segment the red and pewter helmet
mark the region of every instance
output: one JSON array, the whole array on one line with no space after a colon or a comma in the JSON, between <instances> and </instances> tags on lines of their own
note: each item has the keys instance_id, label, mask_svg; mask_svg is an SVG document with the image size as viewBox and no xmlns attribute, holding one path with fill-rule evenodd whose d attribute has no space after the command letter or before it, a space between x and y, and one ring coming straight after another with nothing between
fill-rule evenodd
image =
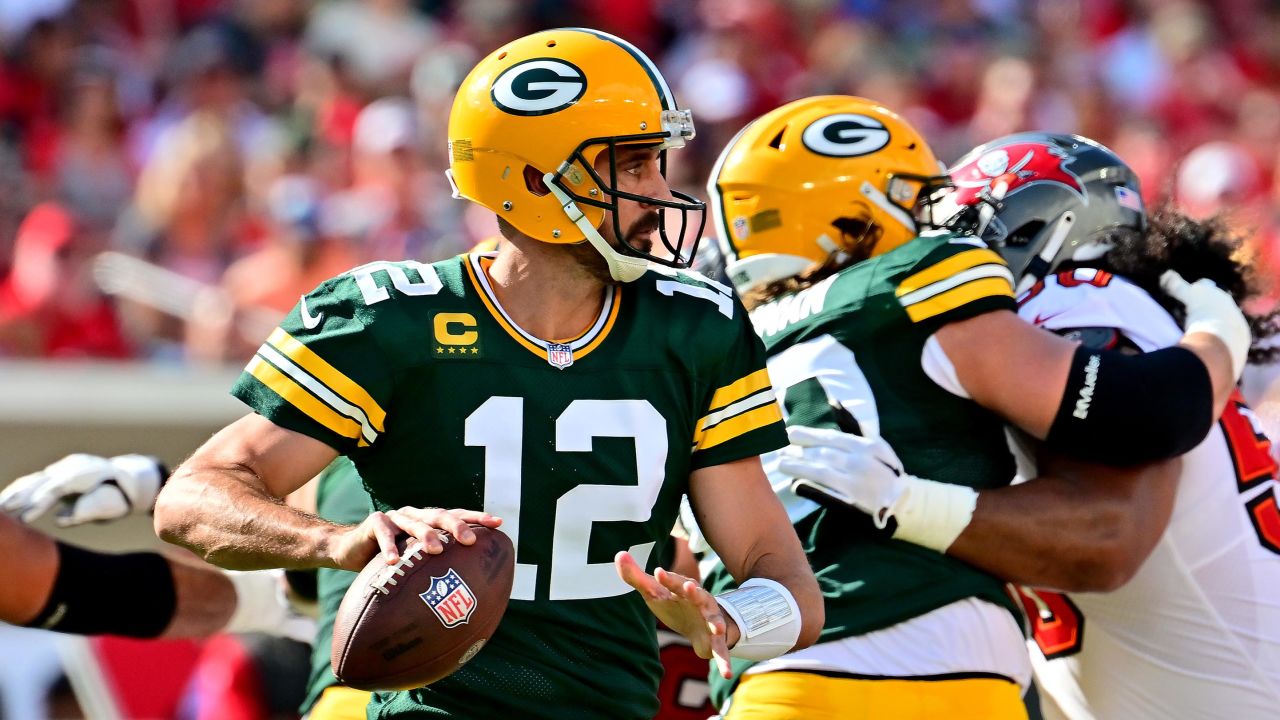
<instances>
[{"instance_id":1,"label":"red and pewter helmet","mask_svg":"<svg viewBox=\"0 0 1280 720\"><path fill-rule=\"evenodd\" d=\"M1110 239L1118 233L1145 231L1147 222L1138 176L1113 152L1095 141L1072 134L1022 133L1001 138L971 150L949 170L952 187L938 204L951 208L940 215L949 229L976 234L1004 257L1016 279L1019 293L1068 262L1084 262L1098 258L1111 247Z\"/></svg>"}]
</instances>

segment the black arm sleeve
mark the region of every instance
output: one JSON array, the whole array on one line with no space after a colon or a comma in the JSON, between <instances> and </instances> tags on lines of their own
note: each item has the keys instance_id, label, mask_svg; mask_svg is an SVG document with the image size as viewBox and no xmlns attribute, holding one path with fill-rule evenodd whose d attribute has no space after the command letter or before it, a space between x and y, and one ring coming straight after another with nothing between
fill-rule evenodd
<instances>
[{"instance_id":1,"label":"black arm sleeve","mask_svg":"<svg viewBox=\"0 0 1280 720\"><path fill-rule=\"evenodd\" d=\"M1213 424L1213 389L1207 368L1192 351L1179 347L1166 348L1138 356L1081 347L1076 350L1063 399L1045 442L1048 447L1086 461L1115 465L1127 465L1170 459L1191 450L1206 437Z\"/></svg>"},{"instance_id":2,"label":"black arm sleeve","mask_svg":"<svg viewBox=\"0 0 1280 720\"><path fill-rule=\"evenodd\" d=\"M173 575L167 559L155 552L119 554L101 553L58 542L59 566L52 590L44 608L27 626L64 633L84 635L112 634L138 638L155 638L166 629L175 615L177 604Z\"/></svg>"}]
</instances>

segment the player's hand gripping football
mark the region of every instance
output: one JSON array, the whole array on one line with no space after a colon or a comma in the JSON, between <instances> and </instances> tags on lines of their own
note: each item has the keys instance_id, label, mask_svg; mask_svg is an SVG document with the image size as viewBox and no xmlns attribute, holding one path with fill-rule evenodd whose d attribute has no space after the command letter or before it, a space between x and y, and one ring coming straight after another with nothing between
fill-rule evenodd
<instances>
[{"instance_id":1,"label":"player's hand gripping football","mask_svg":"<svg viewBox=\"0 0 1280 720\"><path fill-rule=\"evenodd\" d=\"M80 453L67 456L36 472L17 479L0 493L0 511L27 523L34 521L57 505L56 523L64 528L94 521L103 522L116 520L136 512L150 512L164 479L162 469L154 458L141 455L123 455L109 458Z\"/></svg>"},{"instance_id":2,"label":"player's hand gripping football","mask_svg":"<svg viewBox=\"0 0 1280 720\"><path fill-rule=\"evenodd\" d=\"M627 551L615 555L615 567L622 580L639 592L653 614L669 628L687 638L698 656L704 659L713 659L721 675L727 679L733 677L729 661L729 648L738 641L739 631L736 625L725 615L714 597L697 582L685 576L657 568L652 575L648 574Z\"/></svg>"},{"instance_id":3,"label":"player's hand gripping football","mask_svg":"<svg viewBox=\"0 0 1280 720\"><path fill-rule=\"evenodd\" d=\"M906 489L908 476L904 474L902 463L884 439L863 437L838 430L794 426L787 429L792 444L782 450L778 465L779 472L793 477L792 489L797 495L825 504L853 508L871 515L877 526L883 529L888 520L888 513Z\"/></svg>"},{"instance_id":4,"label":"player's hand gripping football","mask_svg":"<svg viewBox=\"0 0 1280 720\"><path fill-rule=\"evenodd\" d=\"M468 527L469 522L496 529L503 523L501 518L482 511L457 509L403 507L396 510L374 512L358 525L344 530L330 541L330 556L337 568L359 571L376 555L381 553L388 565L395 564L401 556L397 547L397 536L406 534L418 539L428 554L439 554L448 540L441 535L440 531L446 532L462 545L472 545L475 541L475 535Z\"/></svg>"}]
</instances>

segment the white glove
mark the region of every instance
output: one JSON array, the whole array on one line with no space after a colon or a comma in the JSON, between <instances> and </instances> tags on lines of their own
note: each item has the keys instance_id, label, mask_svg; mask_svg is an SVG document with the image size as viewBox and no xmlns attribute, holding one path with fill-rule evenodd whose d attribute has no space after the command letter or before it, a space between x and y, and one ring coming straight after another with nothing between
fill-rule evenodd
<instances>
[{"instance_id":1,"label":"white glove","mask_svg":"<svg viewBox=\"0 0 1280 720\"><path fill-rule=\"evenodd\" d=\"M779 472L793 476L792 489L797 494L829 505L832 500L870 515L877 528L884 529L892 518L897 522L892 537L942 552L946 551L972 520L978 494L971 488L919 478L904 472L902 463L888 444L880 438L866 438L834 430L795 426L787 429L792 444L780 452Z\"/></svg>"},{"instance_id":2,"label":"white glove","mask_svg":"<svg viewBox=\"0 0 1280 720\"><path fill-rule=\"evenodd\" d=\"M902 463L888 444L881 438L867 438L836 430L794 426L787 429L792 444L781 451L778 463L779 471L794 478L792 489L796 494L820 502L826 497L870 515L878 528L883 529L888 522L890 509L907 488Z\"/></svg>"},{"instance_id":3,"label":"white glove","mask_svg":"<svg viewBox=\"0 0 1280 720\"><path fill-rule=\"evenodd\" d=\"M1218 337L1226 346L1232 360L1235 380L1240 380L1252 341L1249 324L1243 313L1230 294L1220 288L1210 280L1203 278L1190 284L1177 272L1168 269L1160 278L1160 283L1165 292L1184 305L1186 314L1185 333L1204 332Z\"/></svg>"},{"instance_id":4,"label":"white glove","mask_svg":"<svg viewBox=\"0 0 1280 720\"><path fill-rule=\"evenodd\" d=\"M56 522L59 526L68 527L94 521L113 521L137 512L150 512L163 481L162 470L154 458L141 455L123 455L109 458L80 453L62 458L42 470L17 479L0 493L0 511L28 523L37 519L55 505L59 506Z\"/></svg>"},{"instance_id":5,"label":"white glove","mask_svg":"<svg viewBox=\"0 0 1280 720\"><path fill-rule=\"evenodd\" d=\"M236 610L223 628L223 632L236 633L256 632L313 644L316 637L316 623L314 619L302 614L288 598L284 571L279 569L247 571L224 571L232 583L236 593Z\"/></svg>"}]
</instances>

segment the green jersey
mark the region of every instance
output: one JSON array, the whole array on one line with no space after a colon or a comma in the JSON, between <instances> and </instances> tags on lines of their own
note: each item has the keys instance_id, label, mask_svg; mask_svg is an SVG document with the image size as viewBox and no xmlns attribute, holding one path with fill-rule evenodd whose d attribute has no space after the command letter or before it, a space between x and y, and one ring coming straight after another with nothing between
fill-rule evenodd
<instances>
[{"instance_id":1,"label":"green jersey","mask_svg":"<svg viewBox=\"0 0 1280 720\"><path fill-rule=\"evenodd\" d=\"M752 320L767 346L769 369L788 424L848 429L850 415L862 434L881 436L895 451L909 474L984 490L1009 484L1016 472L1001 418L973 402L943 389L925 374L921 362L929 337L944 325L996 310L1016 311L1010 274L1001 257L974 239L933 232L842 271L802 291L762 305L752 312ZM869 522L792 495L788 479L769 473L796 528L825 598L826 620L820 642L866 633L902 622L966 597L982 598L1017 612L1000 580L939 552L877 535ZM733 581L719 564L707 575L706 583L715 593L728 589ZM713 696L719 705L733 685L712 674Z\"/></svg>"},{"instance_id":2,"label":"green jersey","mask_svg":"<svg viewBox=\"0 0 1280 720\"><path fill-rule=\"evenodd\" d=\"M477 657L447 679L412 691L374 694L371 716L536 717L649 717L657 710L656 690L661 674L653 619L639 596L617 577L612 561L617 552L628 549L650 571L666 545L691 471L775 450L787 442L765 365L764 350L741 306L727 289L693 274L650 272L634 283L607 288L603 310L595 323L576 339L546 343L515 325L497 300L486 275L492 256L474 254L436 263L373 263L328 281L303 299L259 350L232 392L275 424L318 438L350 457L377 507L430 506L483 509L501 517L517 551L512 601L497 632Z\"/></svg>"},{"instance_id":3,"label":"green jersey","mask_svg":"<svg viewBox=\"0 0 1280 720\"><path fill-rule=\"evenodd\" d=\"M299 712L304 716L316 702L325 689L338 683L331 670L331 655L332 633L337 611L348 588L357 576L355 572L325 568L317 570L317 592L318 616L316 634L312 652L312 664L306 698ZM339 457L325 469L319 477L316 498L316 515L332 522L351 525L362 522L373 510L371 501L353 464L347 458Z\"/></svg>"}]
</instances>

